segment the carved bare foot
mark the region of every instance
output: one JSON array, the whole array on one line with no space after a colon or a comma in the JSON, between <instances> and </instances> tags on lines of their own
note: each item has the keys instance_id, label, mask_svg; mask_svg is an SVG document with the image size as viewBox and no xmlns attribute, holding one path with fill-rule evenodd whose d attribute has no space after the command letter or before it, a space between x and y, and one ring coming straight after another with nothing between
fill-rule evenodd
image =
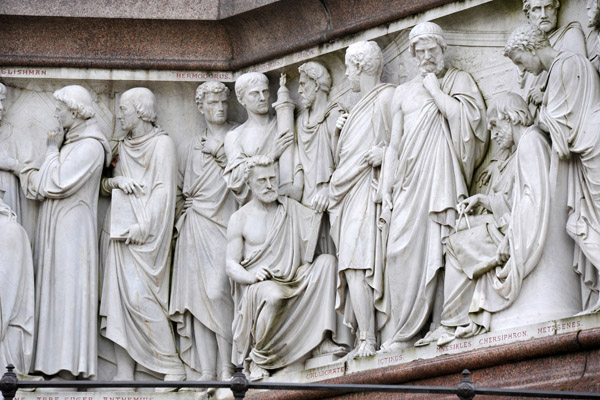
<instances>
[{"instance_id":1,"label":"carved bare foot","mask_svg":"<svg viewBox=\"0 0 600 400\"><path fill-rule=\"evenodd\" d=\"M375 343L367 339L364 340L360 339L359 344L355 350L354 357L355 358L372 356L376 354Z\"/></svg>"},{"instance_id":2,"label":"carved bare foot","mask_svg":"<svg viewBox=\"0 0 600 400\"><path fill-rule=\"evenodd\" d=\"M250 381L254 381L262 379L270 376L269 372L265 369L257 365L253 362L251 362L250 367L250 375L249 379Z\"/></svg>"}]
</instances>

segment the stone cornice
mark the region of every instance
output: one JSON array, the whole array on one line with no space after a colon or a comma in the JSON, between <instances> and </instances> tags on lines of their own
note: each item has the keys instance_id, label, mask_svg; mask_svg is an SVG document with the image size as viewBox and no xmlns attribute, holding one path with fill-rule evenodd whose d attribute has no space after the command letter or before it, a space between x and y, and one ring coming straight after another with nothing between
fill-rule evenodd
<instances>
[{"instance_id":1,"label":"stone cornice","mask_svg":"<svg viewBox=\"0 0 600 400\"><path fill-rule=\"evenodd\" d=\"M201 2L206 9L182 10L180 15L173 11L171 2L161 18L141 18L147 15L134 10L128 14L121 12L108 13L107 8L76 10L72 7L74 17L63 17L64 12L52 12L53 8L79 2L60 0L42 2L46 5L36 11L25 6L17 16L15 1L8 0L0 9L0 66L100 68L159 69L226 71L239 69L313 46L453 2L453 0L356 0L351 3L345 0L289 0L221 1L216 10L209 7L218 0ZM129 19L122 16L136 15L140 18ZM186 0L178 0L174 4L190 2Z\"/></svg>"}]
</instances>

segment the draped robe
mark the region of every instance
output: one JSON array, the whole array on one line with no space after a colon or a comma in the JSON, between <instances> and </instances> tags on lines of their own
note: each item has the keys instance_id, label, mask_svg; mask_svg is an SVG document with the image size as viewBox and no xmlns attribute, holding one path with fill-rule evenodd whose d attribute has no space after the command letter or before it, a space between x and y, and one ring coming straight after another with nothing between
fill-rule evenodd
<instances>
[{"instance_id":1,"label":"draped robe","mask_svg":"<svg viewBox=\"0 0 600 400\"><path fill-rule=\"evenodd\" d=\"M185 373L175 347L175 340L168 313L168 300L170 277L170 250L175 207L176 171L175 147L172 140L162 129L155 127L151 132L139 137L127 137L119 146L119 157L115 170L115 176L125 176L143 184L145 193L138 198L133 194L127 195L127 203L120 206L127 207L148 237L144 244L126 244L123 240L110 239L106 260L100 308L101 324L101 334L126 350L132 359L149 370L163 374L181 375ZM119 206L113 203L111 207Z\"/></svg>"},{"instance_id":2,"label":"draped robe","mask_svg":"<svg viewBox=\"0 0 600 400\"><path fill-rule=\"evenodd\" d=\"M16 215L0 198L0 274L2 278L0 290L0 365L5 366L12 363L19 374L29 374L33 352L34 322L34 280L33 265L30 241L23 227L18 224Z\"/></svg>"},{"instance_id":3,"label":"draped robe","mask_svg":"<svg viewBox=\"0 0 600 400\"><path fill-rule=\"evenodd\" d=\"M563 159L570 159L568 165L568 219L566 229L576 244L573 266L582 279L583 287L583 307L586 312L600 311L599 284L600 250L600 79L594 67L585 57L567 52L560 52L555 58L549 69L543 106L540 112L540 121L548 127L552 141L552 149Z\"/></svg>"},{"instance_id":4,"label":"draped robe","mask_svg":"<svg viewBox=\"0 0 600 400\"><path fill-rule=\"evenodd\" d=\"M37 169L31 166L21 171L21 183L28 198L42 201L39 216L33 256L36 282L36 337L34 370L52 375L64 370L76 376L90 377L96 375L97 351L96 336L97 332L98 274L97 206L101 175L104 164L110 157L110 149L106 139L93 118L72 127L66 134L65 140L59 152L49 151L42 165Z\"/></svg>"},{"instance_id":5,"label":"draped robe","mask_svg":"<svg viewBox=\"0 0 600 400\"><path fill-rule=\"evenodd\" d=\"M586 57L586 41L584 32L579 22L574 21L558 28L547 37L551 47L558 51L572 51L580 50L582 56ZM541 74L536 76L526 72L522 78L521 87L525 89L524 98L527 99L528 92L531 88L538 87L543 89L548 78L548 72L543 70ZM531 105L530 110L535 117L538 113L537 107Z\"/></svg>"},{"instance_id":6,"label":"draped robe","mask_svg":"<svg viewBox=\"0 0 600 400\"><path fill-rule=\"evenodd\" d=\"M191 142L187 157L183 181L183 196L188 200L192 200L191 206L185 210L177 222L176 227L179 233L174 255L173 278L171 293L170 311L171 319L176 322L180 340L180 353L183 361L198 372L203 368L197 354L204 344L195 342L193 331L193 318L198 320L211 331L232 343L233 300L231 296L231 286L226 272L225 257L227 225L230 217L237 209L237 203L223 178L223 167L226 162L224 151L221 145L216 157L202 152L201 140L209 134L207 129L204 135L196 135ZM231 360L220 360L227 363Z\"/></svg>"},{"instance_id":7,"label":"draped robe","mask_svg":"<svg viewBox=\"0 0 600 400\"><path fill-rule=\"evenodd\" d=\"M324 339L327 332L334 332L336 327L335 298L336 271L335 258L330 255L321 255L312 260L312 255L306 253L314 222L319 218L312 210L291 199L280 197L277 213L273 219L264 244L239 263L252 274L262 266L268 266L273 273L273 278L250 285L233 284L233 296L236 310L233 325L233 337L234 343L232 356L234 364L241 364L250 360L265 369L275 369L287 366L307 355Z\"/></svg>"},{"instance_id":8,"label":"draped robe","mask_svg":"<svg viewBox=\"0 0 600 400\"><path fill-rule=\"evenodd\" d=\"M336 152L337 166L331 177L330 184L330 203L329 208L331 224L331 235L338 251L338 264L339 274L336 310L344 315L344 324L355 329L355 318L348 296L347 287L343 271L348 269L365 270L367 282L376 292L381 285L381 265L376 262L376 249L378 245L377 230L377 219L381 208L375 203L380 167L373 167L368 164L365 158L372 146L385 146L389 143L392 119L389 110L395 86L389 84L380 84L367 93L352 110L340 134Z\"/></svg>"},{"instance_id":9,"label":"draped robe","mask_svg":"<svg viewBox=\"0 0 600 400\"><path fill-rule=\"evenodd\" d=\"M21 190L18 178L13 173L8 171L0 170L0 189L5 190L4 202L13 210L17 217L17 222L20 223L22 216L22 211L20 195ZM13 131L13 126L6 122L2 122L0 129L0 157L10 157L22 161L22 157L19 153L18 147L12 135Z\"/></svg>"},{"instance_id":10,"label":"draped robe","mask_svg":"<svg viewBox=\"0 0 600 400\"><path fill-rule=\"evenodd\" d=\"M335 168L334 156L335 148L334 132L329 127L330 118L336 120L345 110L336 103L330 103L327 107L313 124L309 123L309 117L308 110L304 109L297 118L298 158L304 172L304 182L301 203L310 207L314 196L318 193L318 188L322 185L327 185ZM324 212L319 238L317 254L335 254L335 247L330 236L330 228L328 214Z\"/></svg>"},{"instance_id":11,"label":"draped robe","mask_svg":"<svg viewBox=\"0 0 600 400\"><path fill-rule=\"evenodd\" d=\"M466 325L472 320L485 331L489 331L491 314L507 309L519 295L523 281L537 265L541 257L547 235L550 216L550 197L551 193L549 180L550 162L550 146L543 133L536 127L531 127L524 132L515 152L502 164L500 173L491 184L491 190L488 196L492 214L481 215L471 219L471 228L449 236L446 260L445 293L442 315L442 325L453 327ZM496 257L499 244L505 237L508 241L510 256L506 263L484 272L485 266Z\"/></svg>"},{"instance_id":12,"label":"draped robe","mask_svg":"<svg viewBox=\"0 0 600 400\"><path fill-rule=\"evenodd\" d=\"M382 296L375 303L379 313L378 322L382 332L382 342L399 342L409 340L419 332L427 321L433 306L438 272L443 265L443 242L453 230L457 215L455 207L460 200L468 195L468 187L474 169L484 156L488 135L485 122L485 104L473 78L466 72L451 67L441 80L441 90L459 102L456 115L443 116L432 98L426 99L416 119L412 118L412 125L405 124L392 191L393 210L389 221L389 232L386 257L385 284ZM406 85L421 84L417 82Z\"/></svg>"}]
</instances>

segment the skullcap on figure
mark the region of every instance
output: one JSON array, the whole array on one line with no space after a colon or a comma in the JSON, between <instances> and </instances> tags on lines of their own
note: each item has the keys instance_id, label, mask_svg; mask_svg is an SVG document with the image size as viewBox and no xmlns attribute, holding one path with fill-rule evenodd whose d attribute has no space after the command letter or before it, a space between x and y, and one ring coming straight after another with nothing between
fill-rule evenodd
<instances>
[{"instance_id":1,"label":"skullcap on figure","mask_svg":"<svg viewBox=\"0 0 600 400\"><path fill-rule=\"evenodd\" d=\"M443 32L442 28L438 25L432 22L423 22L414 26L409 35L409 40L411 41L416 38L420 36L427 35L436 35L443 36Z\"/></svg>"}]
</instances>

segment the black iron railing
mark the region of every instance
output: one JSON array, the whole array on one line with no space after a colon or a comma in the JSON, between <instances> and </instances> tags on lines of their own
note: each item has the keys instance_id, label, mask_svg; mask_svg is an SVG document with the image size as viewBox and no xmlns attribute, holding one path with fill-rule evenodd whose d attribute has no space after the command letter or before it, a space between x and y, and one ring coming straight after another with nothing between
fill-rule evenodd
<instances>
[{"instance_id":1,"label":"black iron railing","mask_svg":"<svg viewBox=\"0 0 600 400\"><path fill-rule=\"evenodd\" d=\"M5 400L13 400L18 389L55 388L73 388L78 389L101 388L212 388L230 388L236 400L244 399L249 390L326 391L333 392L338 395L363 392L406 393L436 395L443 395L454 394L461 400L472 400L476 395L485 396L504 396L534 398L572 399L600 399L600 393L535 390L507 389L497 388L479 388L474 385L469 371L465 369L462 373L462 378L456 387L426 386L394 385L350 384L290 383L266 382L249 382L241 368L237 367L233 378L229 381L72 381L19 381L14 371L14 366L10 365L0 381L0 389Z\"/></svg>"}]
</instances>

